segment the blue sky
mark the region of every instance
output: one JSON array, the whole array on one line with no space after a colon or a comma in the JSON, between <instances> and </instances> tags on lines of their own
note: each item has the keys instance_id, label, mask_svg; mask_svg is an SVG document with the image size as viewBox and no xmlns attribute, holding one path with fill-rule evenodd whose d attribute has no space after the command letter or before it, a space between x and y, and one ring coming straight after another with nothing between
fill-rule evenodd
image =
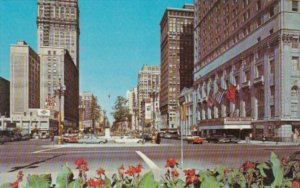
<instances>
[{"instance_id":1,"label":"blue sky","mask_svg":"<svg viewBox=\"0 0 300 188\"><path fill-rule=\"evenodd\" d=\"M160 28L159 23L164 12L167 7L173 7L180 8L186 3L192 4L193 0L79 0L80 18L80 91L90 91L96 95L101 106L110 113L117 95L125 96L126 91L134 87L137 83L137 78L138 72L143 64L160 65ZM0 0L0 76L9 80L9 49L10 45L21 39L24 40L36 51L37 47L37 33L36 24L37 0ZM107 95L111 95L110 100Z\"/></svg>"}]
</instances>

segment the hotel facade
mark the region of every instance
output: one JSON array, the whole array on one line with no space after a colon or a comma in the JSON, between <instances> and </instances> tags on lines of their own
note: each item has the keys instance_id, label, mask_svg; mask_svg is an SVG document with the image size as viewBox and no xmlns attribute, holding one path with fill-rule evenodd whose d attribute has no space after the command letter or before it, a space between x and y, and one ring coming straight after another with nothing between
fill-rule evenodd
<instances>
[{"instance_id":1,"label":"hotel facade","mask_svg":"<svg viewBox=\"0 0 300 188\"><path fill-rule=\"evenodd\" d=\"M271 0L267 1L259 0L254 1L246 0L232 0L228 1L220 0L205 1L195 0L194 4L195 8L194 35L195 42L194 47L194 94L197 105L197 124L204 135L224 133L237 134L242 137L248 136L258 138L265 136L273 140L290 141L292 135L300 125L300 97L299 93L300 81L300 66L299 62L300 50L299 44L300 28L300 20L299 1L293 0Z\"/></svg>"}]
</instances>

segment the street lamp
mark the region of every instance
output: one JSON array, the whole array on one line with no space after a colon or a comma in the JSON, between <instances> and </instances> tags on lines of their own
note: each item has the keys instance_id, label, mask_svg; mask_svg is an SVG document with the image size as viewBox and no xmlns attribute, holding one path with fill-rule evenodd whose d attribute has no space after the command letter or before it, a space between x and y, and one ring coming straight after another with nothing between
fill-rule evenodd
<instances>
[{"instance_id":1,"label":"street lamp","mask_svg":"<svg viewBox=\"0 0 300 188\"><path fill-rule=\"evenodd\" d=\"M58 142L56 143L61 144L62 144L62 127L63 129L61 114L62 113L61 106L61 99L63 95L64 97L64 93L66 89L65 85L62 84L61 76L59 76L59 81L58 86L55 87L55 96L58 96L59 98L59 116L58 133Z\"/></svg>"}]
</instances>

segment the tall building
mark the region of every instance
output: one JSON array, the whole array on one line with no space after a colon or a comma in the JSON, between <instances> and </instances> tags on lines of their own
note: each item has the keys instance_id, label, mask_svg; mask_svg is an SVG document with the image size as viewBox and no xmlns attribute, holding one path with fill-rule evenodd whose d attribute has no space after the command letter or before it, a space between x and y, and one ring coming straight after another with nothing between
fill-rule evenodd
<instances>
[{"instance_id":1,"label":"tall building","mask_svg":"<svg viewBox=\"0 0 300 188\"><path fill-rule=\"evenodd\" d=\"M130 115L131 115L131 128L134 130L138 130L137 114L138 110L137 105L137 87L133 88L132 90L128 90L127 93L127 98L128 102L127 103Z\"/></svg>"},{"instance_id":2,"label":"tall building","mask_svg":"<svg viewBox=\"0 0 300 188\"><path fill-rule=\"evenodd\" d=\"M147 121L142 117L142 101L148 99L156 101L158 100L158 95L160 88L160 67L155 65L143 65L141 70L139 72L138 77L137 96L137 100L138 106L137 104L138 112L138 121L140 126L148 125L149 126L153 124L151 119ZM139 127L140 129L143 127Z\"/></svg>"},{"instance_id":3,"label":"tall building","mask_svg":"<svg viewBox=\"0 0 300 188\"><path fill-rule=\"evenodd\" d=\"M193 69L193 18L194 14L193 5L185 5L181 8L167 8L160 23L161 31L161 65L160 63L161 71L161 81L160 104L161 119L162 127L167 128L177 128L178 124L177 118L178 100L181 90L185 87L191 87L193 84L193 75L192 77Z\"/></svg>"},{"instance_id":4,"label":"tall building","mask_svg":"<svg viewBox=\"0 0 300 188\"><path fill-rule=\"evenodd\" d=\"M79 93L78 95L79 87L79 77L78 68L74 64L72 59L67 49L60 48L40 47L41 73L41 82L40 80L41 96L40 105L41 107L50 109L52 111L51 116L53 119L57 120L57 112L61 111L62 118L64 122L65 129L70 128L76 128L79 120ZM59 92L60 86L64 86L65 90L61 95L61 109L59 109ZM54 100L56 105L52 107L45 101Z\"/></svg>"},{"instance_id":5,"label":"tall building","mask_svg":"<svg viewBox=\"0 0 300 188\"><path fill-rule=\"evenodd\" d=\"M10 115L10 83L9 81L1 77L0 78L0 116L9 117Z\"/></svg>"},{"instance_id":6,"label":"tall building","mask_svg":"<svg viewBox=\"0 0 300 188\"><path fill-rule=\"evenodd\" d=\"M65 88L64 94L62 97L62 110L65 128L76 128L79 118L79 51L79 9L77 0L69 0L65 1L55 0L38 0L37 31L38 51L41 56L41 65L42 69L41 74L41 105L44 106L45 100L49 101L54 97L56 101L56 104L58 104L58 97L55 92L60 84ZM56 120L55 111L59 111L58 106L52 109L52 118Z\"/></svg>"},{"instance_id":7,"label":"tall building","mask_svg":"<svg viewBox=\"0 0 300 188\"><path fill-rule=\"evenodd\" d=\"M266 1L260 0L252 1L248 0L218 1L207 1L195 0L195 40L194 85L197 94L198 124L205 134L229 133L244 136L252 136L259 139L263 135L273 139L290 140L293 132L300 127L300 95L299 91L300 81L299 75L300 67L299 57L300 53L299 47L300 25L295 23L300 23L299 1L281 0L272 0Z\"/></svg>"},{"instance_id":8,"label":"tall building","mask_svg":"<svg viewBox=\"0 0 300 188\"><path fill-rule=\"evenodd\" d=\"M68 50L76 66L79 68L79 36L80 32L79 27L79 15L78 0L69 0L65 1L57 0L38 0L37 13L37 25L38 47L38 52L41 47L46 47L63 48Z\"/></svg>"},{"instance_id":9,"label":"tall building","mask_svg":"<svg viewBox=\"0 0 300 188\"><path fill-rule=\"evenodd\" d=\"M17 44L11 45L10 52L10 69L11 73L10 76L11 80L10 91L10 114L13 115L18 115L16 114L22 115L28 113L29 108L40 108L40 59L37 53L33 51L31 47L24 41L18 41Z\"/></svg>"}]
</instances>

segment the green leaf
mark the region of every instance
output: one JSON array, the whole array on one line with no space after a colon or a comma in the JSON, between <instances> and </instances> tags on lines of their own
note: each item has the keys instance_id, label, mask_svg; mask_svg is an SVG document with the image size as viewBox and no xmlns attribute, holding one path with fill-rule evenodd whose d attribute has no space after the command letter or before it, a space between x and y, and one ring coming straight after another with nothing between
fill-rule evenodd
<instances>
[{"instance_id":1,"label":"green leaf","mask_svg":"<svg viewBox=\"0 0 300 188\"><path fill-rule=\"evenodd\" d=\"M158 183L159 182L155 181L154 176L152 171L150 171L146 173L142 178L139 184L138 183L138 188L145 188L147 187L156 188L158 187Z\"/></svg>"},{"instance_id":2,"label":"green leaf","mask_svg":"<svg viewBox=\"0 0 300 188\"><path fill-rule=\"evenodd\" d=\"M72 177L73 179L73 174L70 168L65 164L64 164L56 179L56 184L55 188L65 188L68 184L69 182L70 184Z\"/></svg>"},{"instance_id":3,"label":"green leaf","mask_svg":"<svg viewBox=\"0 0 300 188\"><path fill-rule=\"evenodd\" d=\"M175 188L184 188L185 184L185 182L183 180L179 179L176 181Z\"/></svg>"},{"instance_id":4,"label":"green leaf","mask_svg":"<svg viewBox=\"0 0 300 188\"><path fill-rule=\"evenodd\" d=\"M220 184L219 183L216 179L215 177L211 176L206 176L206 174L203 178L203 180L201 184L200 188L220 188Z\"/></svg>"},{"instance_id":5,"label":"green leaf","mask_svg":"<svg viewBox=\"0 0 300 188\"><path fill-rule=\"evenodd\" d=\"M283 170L281 166L281 163L277 156L273 151L271 154L270 160L271 159L272 166L272 170L275 178L274 183L273 181L272 186L276 187L280 187L282 185L283 179Z\"/></svg>"},{"instance_id":6,"label":"green leaf","mask_svg":"<svg viewBox=\"0 0 300 188\"><path fill-rule=\"evenodd\" d=\"M269 168L266 163L261 163L257 165L257 169L258 168L260 173L263 177L267 177L267 176L264 171L264 169L269 169Z\"/></svg>"},{"instance_id":7,"label":"green leaf","mask_svg":"<svg viewBox=\"0 0 300 188\"><path fill-rule=\"evenodd\" d=\"M78 179L73 181L69 184L68 183L68 188L82 188L82 186L79 180Z\"/></svg>"},{"instance_id":8,"label":"green leaf","mask_svg":"<svg viewBox=\"0 0 300 188\"><path fill-rule=\"evenodd\" d=\"M28 175L27 179L27 183L26 188L50 188L50 185L47 178L48 177L36 175Z\"/></svg>"},{"instance_id":9,"label":"green leaf","mask_svg":"<svg viewBox=\"0 0 300 188\"><path fill-rule=\"evenodd\" d=\"M107 188L111 188L112 187L111 184L112 184L110 179L106 176L105 177L105 187Z\"/></svg>"},{"instance_id":10,"label":"green leaf","mask_svg":"<svg viewBox=\"0 0 300 188\"><path fill-rule=\"evenodd\" d=\"M0 184L0 188L11 188L13 187L9 184L11 183L6 183L1 185Z\"/></svg>"},{"instance_id":11,"label":"green leaf","mask_svg":"<svg viewBox=\"0 0 300 188\"><path fill-rule=\"evenodd\" d=\"M223 166L219 166L219 168L218 166L216 170L219 175L217 176L217 180L220 181L222 181L224 178L224 167Z\"/></svg>"}]
</instances>

